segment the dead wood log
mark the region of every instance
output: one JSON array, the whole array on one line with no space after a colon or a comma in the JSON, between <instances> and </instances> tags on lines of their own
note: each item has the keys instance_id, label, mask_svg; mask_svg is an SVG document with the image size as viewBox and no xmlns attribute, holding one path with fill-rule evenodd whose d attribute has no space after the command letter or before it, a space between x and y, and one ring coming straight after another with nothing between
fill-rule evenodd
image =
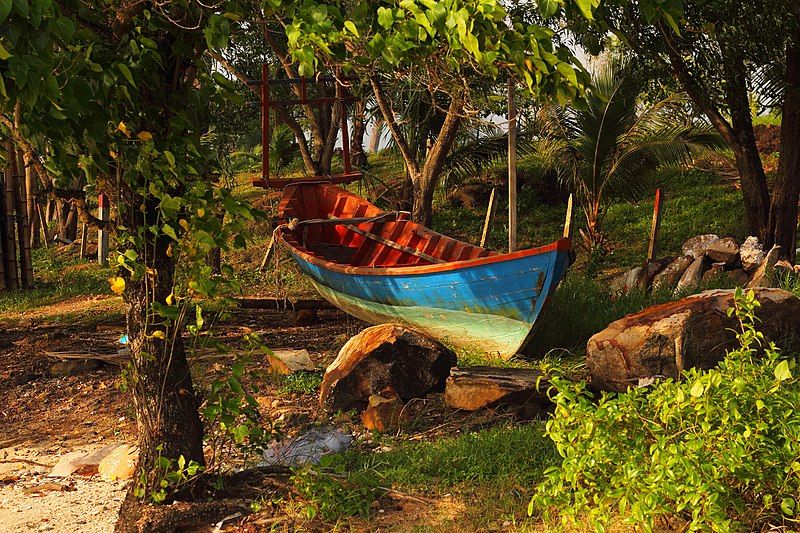
<instances>
[{"instance_id":1,"label":"dead wood log","mask_svg":"<svg viewBox=\"0 0 800 533\"><path fill-rule=\"evenodd\" d=\"M453 408L470 411L500 405L523 405L530 404L534 411L543 411L552 404L548 396L549 383L543 373L537 370L521 368L500 368L484 366L465 368L452 368L446 383L444 398L446 404Z\"/></svg>"}]
</instances>

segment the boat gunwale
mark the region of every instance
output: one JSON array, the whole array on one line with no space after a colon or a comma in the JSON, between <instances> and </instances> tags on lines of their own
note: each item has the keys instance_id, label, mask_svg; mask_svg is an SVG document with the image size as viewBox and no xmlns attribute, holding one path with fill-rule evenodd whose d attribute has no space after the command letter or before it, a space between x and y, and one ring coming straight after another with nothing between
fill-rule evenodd
<instances>
[{"instance_id":1,"label":"boat gunwale","mask_svg":"<svg viewBox=\"0 0 800 533\"><path fill-rule=\"evenodd\" d=\"M564 237L547 245L529 249L466 260L424 265L381 267L358 266L344 265L323 259L304 251L289 243L279 230L278 237L293 252L308 262L320 267L336 272L346 274L384 276L417 275L446 272L510 261L553 252L568 252L571 247L571 239Z\"/></svg>"}]
</instances>

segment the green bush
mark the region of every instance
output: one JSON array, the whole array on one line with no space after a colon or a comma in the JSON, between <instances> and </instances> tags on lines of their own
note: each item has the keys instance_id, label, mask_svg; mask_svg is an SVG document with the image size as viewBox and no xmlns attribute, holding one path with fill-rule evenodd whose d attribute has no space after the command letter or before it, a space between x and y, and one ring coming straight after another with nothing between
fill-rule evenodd
<instances>
[{"instance_id":1,"label":"green bush","mask_svg":"<svg viewBox=\"0 0 800 533\"><path fill-rule=\"evenodd\" d=\"M550 510L558 508L562 522L587 519L600 531L615 517L639 525L648 532L657 518L678 515L688 521L688 530L756 530L767 524L797 524L800 471L800 382L793 374L797 361L782 357L774 345L764 345L763 336L756 330L753 311L758 305L752 292L744 296L738 289L734 311L741 322L740 348L729 353L719 367L706 372L690 369L679 383L668 379L649 389L633 389L622 395L603 394L597 402L586 392L586 384L557 379L556 411L546 427L563 460L560 466L548 469L531 502L529 512L539 511L550 521Z\"/></svg>"}]
</instances>

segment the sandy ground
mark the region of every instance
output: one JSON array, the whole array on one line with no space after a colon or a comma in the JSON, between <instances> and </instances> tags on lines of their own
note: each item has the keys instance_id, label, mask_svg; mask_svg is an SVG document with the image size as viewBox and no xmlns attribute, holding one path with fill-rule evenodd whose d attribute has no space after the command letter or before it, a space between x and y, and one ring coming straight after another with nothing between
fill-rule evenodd
<instances>
[{"instance_id":1,"label":"sandy ground","mask_svg":"<svg viewBox=\"0 0 800 533\"><path fill-rule=\"evenodd\" d=\"M74 474L66 478L52 477L48 475L62 454L77 451L91 452L104 446L91 445L72 448L53 449L29 448L13 448L0 450L0 497L0 532L11 533L37 531L62 532L103 533L113 531L118 511L125 494L126 482L117 481L113 482L104 481L96 474L90 477Z\"/></svg>"}]
</instances>

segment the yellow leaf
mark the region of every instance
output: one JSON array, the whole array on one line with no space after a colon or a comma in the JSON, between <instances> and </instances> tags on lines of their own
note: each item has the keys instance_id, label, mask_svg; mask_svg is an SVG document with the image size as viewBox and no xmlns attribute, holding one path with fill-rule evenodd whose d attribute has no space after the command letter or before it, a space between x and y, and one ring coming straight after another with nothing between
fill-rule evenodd
<instances>
[{"instance_id":1,"label":"yellow leaf","mask_svg":"<svg viewBox=\"0 0 800 533\"><path fill-rule=\"evenodd\" d=\"M108 279L111 289L115 294L120 295L124 292L126 284L124 279L120 277L113 277Z\"/></svg>"},{"instance_id":2,"label":"yellow leaf","mask_svg":"<svg viewBox=\"0 0 800 533\"><path fill-rule=\"evenodd\" d=\"M173 255L173 247L172 243L170 243L166 251L166 253L168 257L172 257Z\"/></svg>"},{"instance_id":3,"label":"yellow leaf","mask_svg":"<svg viewBox=\"0 0 800 533\"><path fill-rule=\"evenodd\" d=\"M187 231L189 230L189 226L188 222L184 219L180 219L179 221L179 225L185 230Z\"/></svg>"},{"instance_id":4,"label":"yellow leaf","mask_svg":"<svg viewBox=\"0 0 800 533\"><path fill-rule=\"evenodd\" d=\"M131 135L131 132L125 124L125 123L121 121L118 126L117 129L122 132L128 137L132 136Z\"/></svg>"},{"instance_id":5,"label":"yellow leaf","mask_svg":"<svg viewBox=\"0 0 800 533\"><path fill-rule=\"evenodd\" d=\"M205 210L202 208L198 208L197 211L197 216L202 218L205 214Z\"/></svg>"},{"instance_id":6,"label":"yellow leaf","mask_svg":"<svg viewBox=\"0 0 800 533\"><path fill-rule=\"evenodd\" d=\"M151 336L155 338L161 339L165 339L165 335L164 331L158 330L157 330L153 332Z\"/></svg>"},{"instance_id":7,"label":"yellow leaf","mask_svg":"<svg viewBox=\"0 0 800 533\"><path fill-rule=\"evenodd\" d=\"M109 153L110 157L114 159L118 158L117 157L117 153L113 150L110 150Z\"/></svg>"},{"instance_id":8,"label":"yellow leaf","mask_svg":"<svg viewBox=\"0 0 800 533\"><path fill-rule=\"evenodd\" d=\"M172 292L167 296L166 301L167 305L172 305L174 300L174 292Z\"/></svg>"},{"instance_id":9,"label":"yellow leaf","mask_svg":"<svg viewBox=\"0 0 800 533\"><path fill-rule=\"evenodd\" d=\"M152 139L153 137L151 133L147 131L142 131L137 134L137 138L143 141L148 141Z\"/></svg>"}]
</instances>

